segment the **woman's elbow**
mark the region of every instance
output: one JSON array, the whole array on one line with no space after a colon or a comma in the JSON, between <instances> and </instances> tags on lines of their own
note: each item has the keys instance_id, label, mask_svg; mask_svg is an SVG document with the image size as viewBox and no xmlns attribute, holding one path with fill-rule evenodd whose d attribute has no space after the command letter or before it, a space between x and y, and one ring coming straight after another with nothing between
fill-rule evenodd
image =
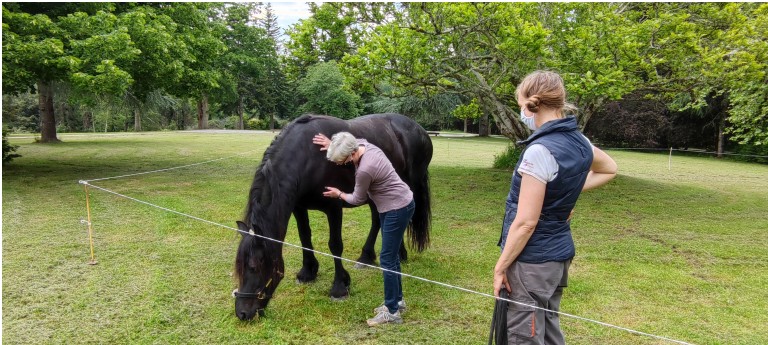
<instances>
[{"instance_id":1,"label":"woman's elbow","mask_svg":"<svg viewBox=\"0 0 768 345\"><path fill-rule=\"evenodd\" d=\"M522 220L518 228L521 233L528 235L532 234L535 231L538 220Z\"/></svg>"}]
</instances>

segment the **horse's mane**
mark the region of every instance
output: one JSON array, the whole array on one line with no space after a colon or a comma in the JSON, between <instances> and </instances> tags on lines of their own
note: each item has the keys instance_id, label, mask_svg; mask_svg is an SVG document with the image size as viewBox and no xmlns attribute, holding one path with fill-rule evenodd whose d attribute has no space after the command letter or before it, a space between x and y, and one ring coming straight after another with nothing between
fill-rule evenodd
<instances>
[{"instance_id":1,"label":"horse's mane","mask_svg":"<svg viewBox=\"0 0 768 345\"><path fill-rule=\"evenodd\" d=\"M286 186L293 186L297 185L296 181L290 181L292 174L283 174L279 171L282 163L280 153L296 128L317 118L315 114L305 114L285 126L266 149L254 176L248 196L248 200L243 217L243 222L258 235L274 238L278 236L275 230L282 227L275 222L292 212L292 207L288 199L295 197L286 190ZM266 240L265 249L270 252L275 246L280 247L277 243ZM256 236L248 236L249 243L256 240Z\"/></svg>"},{"instance_id":2,"label":"horse's mane","mask_svg":"<svg viewBox=\"0 0 768 345\"><path fill-rule=\"evenodd\" d=\"M286 190L286 186L297 186L296 177L292 174L281 173L281 161L278 156L296 127L309 122L313 119L313 115L309 114L302 116L285 126L266 149L261 162L257 168L249 193L248 201L243 218L245 224L257 234L265 237L274 238L278 237L277 230L282 227L278 222L292 211L291 199L296 197ZM244 243L238 249L236 269L236 276L241 277L248 263L240 259L253 256L254 242L263 240L266 257L270 257L280 250L280 244L275 242L245 235L243 239Z\"/></svg>"},{"instance_id":3,"label":"horse's mane","mask_svg":"<svg viewBox=\"0 0 768 345\"><path fill-rule=\"evenodd\" d=\"M261 225L263 222L258 221L266 215L263 214L276 198L284 198L289 196L274 189L281 186L295 184L286 180L294 176L291 174L280 174L281 162L278 156L285 145L287 139L298 125L308 123L313 119L313 115L307 114L298 118L284 127L281 131L273 140L268 148L266 149L261 162L257 168L250 190L248 202L245 209L244 222L258 234L263 235L260 231L265 231L264 227L259 226L257 230L253 225ZM292 210L273 210L279 214L283 214Z\"/></svg>"}]
</instances>

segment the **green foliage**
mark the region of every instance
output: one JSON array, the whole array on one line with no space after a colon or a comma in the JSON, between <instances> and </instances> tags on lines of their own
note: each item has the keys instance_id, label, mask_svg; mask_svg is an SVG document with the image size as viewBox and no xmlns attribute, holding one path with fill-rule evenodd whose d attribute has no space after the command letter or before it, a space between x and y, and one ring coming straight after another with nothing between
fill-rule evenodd
<instances>
[{"instance_id":1,"label":"green foliage","mask_svg":"<svg viewBox=\"0 0 768 345\"><path fill-rule=\"evenodd\" d=\"M635 45L630 36L617 33L617 28L627 26L628 21L618 14L615 4L455 3L409 3L404 5L401 18L376 27L369 38L360 45L356 54L346 56L344 62L353 77L373 85L381 81L386 81L410 94L458 93L468 98L476 98L484 112L493 115L505 134L514 139L523 139L529 132L518 122L513 93L516 85L525 75L536 69L556 69L562 74L577 103L583 107L582 122L586 123L591 113L606 100L617 98L635 88L637 78L627 70L633 63Z\"/></svg>"},{"instance_id":2,"label":"green foliage","mask_svg":"<svg viewBox=\"0 0 768 345\"><path fill-rule=\"evenodd\" d=\"M74 56L65 48L66 33L57 26L55 22L45 14L33 14L22 12L12 12L3 3L3 33L3 92L14 94L27 91L34 91L34 85L38 80L51 81L61 80L67 78L67 73L77 69L81 63L80 59Z\"/></svg>"},{"instance_id":3,"label":"green foliage","mask_svg":"<svg viewBox=\"0 0 768 345\"><path fill-rule=\"evenodd\" d=\"M501 169L510 170L514 169L523 151L521 147L510 144L505 151L499 154L494 156L493 168L497 169Z\"/></svg>"},{"instance_id":4,"label":"green foliage","mask_svg":"<svg viewBox=\"0 0 768 345\"><path fill-rule=\"evenodd\" d=\"M220 67L223 72L226 95L222 96L224 107L227 111L234 113L251 113L255 112L264 113L276 113L283 116L289 116L291 102L287 100L289 88L277 54L277 45L276 38L271 36L274 32L274 23L270 21L268 17L261 21L253 21L259 11L258 5L251 3L237 3L226 6L226 30L223 37L227 50L220 62Z\"/></svg>"},{"instance_id":5,"label":"green foliage","mask_svg":"<svg viewBox=\"0 0 768 345\"><path fill-rule=\"evenodd\" d=\"M9 143L7 139L7 131L5 126L3 126L2 131L2 164L4 165L11 162L15 158L21 157L20 154L15 153L19 147L18 145L14 145Z\"/></svg>"},{"instance_id":6,"label":"green foliage","mask_svg":"<svg viewBox=\"0 0 768 345\"><path fill-rule=\"evenodd\" d=\"M3 126L8 128L13 132L38 132L40 129L40 122L38 100L37 95L27 92L16 95L9 94L3 95L2 102L2 120Z\"/></svg>"},{"instance_id":7,"label":"green foliage","mask_svg":"<svg viewBox=\"0 0 768 345\"><path fill-rule=\"evenodd\" d=\"M344 119L349 119L360 115L362 108L360 97L345 87L343 77L335 61L331 61L310 67L306 77L299 81L297 89L300 95L306 100L299 108L300 112L305 113L313 113L330 115Z\"/></svg>"},{"instance_id":8,"label":"green foliage","mask_svg":"<svg viewBox=\"0 0 768 345\"><path fill-rule=\"evenodd\" d=\"M383 22L385 17L393 12L395 7L395 3L345 3L327 2L320 5L308 3L312 17L301 20L286 31L289 37L286 47L291 53L287 60L286 72L292 79L297 80L305 77L310 67L320 62L340 61L348 54L353 54L372 28ZM354 85L355 89L359 90L358 85Z\"/></svg>"},{"instance_id":9,"label":"green foliage","mask_svg":"<svg viewBox=\"0 0 768 345\"><path fill-rule=\"evenodd\" d=\"M464 120L467 119L475 119L479 118L482 114L481 110L479 106L476 98L471 100L471 102L467 104L462 104L457 106L452 113L453 117Z\"/></svg>"},{"instance_id":10,"label":"green foliage","mask_svg":"<svg viewBox=\"0 0 768 345\"><path fill-rule=\"evenodd\" d=\"M715 115L703 110L713 123L727 117L724 130L732 140L744 144L765 145L768 141L768 76L768 42L764 39L768 33L768 8L767 4L721 3L699 3L695 4L644 4L637 11L644 16L638 32L648 44L645 48L644 63L647 67L648 87L661 90L672 110L705 109L709 106L708 99L723 97L730 103L729 109Z\"/></svg>"},{"instance_id":11,"label":"green foliage","mask_svg":"<svg viewBox=\"0 0 768 345\"><path fill-rule=\"evenodd\" d=\"M244 114L270 114L287 120L300 112L338 113L342 118L383 109L405 113L431 129L455 125L450 115L458 100L476 99L480 113L492 115L504 135L514 139L524 138L529 132L518 120L513 91L521 78L535 69L552 69L563 75L571 102L578 106L581 125L587 126L593 114L606 111L606 105L636 92L653 95L673 113L698 114L704 123L712 123L733 145L768 146L768 8L766 3L337 3L309 4L311 15L286 31L290 39L281 48L276 18L269 5L258 3L29 3L2 3L3 92L8 96L36 92L36 85L67 84L67 93L54 92L54 105L71 104L74 112L43 116L43 133L51 122L69 131L85 127L104 102L121 103L129 109L114 113L112 119L129 114L140 127L142 115L147 117L146 128L170 128L171 111L152 110L156 92L181 99L209 97L215 118ZM310 67L337 61L343 85L325 93L308 84L321 79L317 72L310 78ZM630 128L632 142L652 135L649 125L640 129ZM126 130L125 123L104 128ZM337 76L327 77L333 86L338 84ZM83 125L74 125L80 115Z\"/></svg>"},{"instance_id":12,"label":"green foliage","mask_svg":"<svg viewBox=\"0 0 768 345\"><path fill-rule=\"evenodd\" d=\"M260 130L264 130L269 129L269 124L268 122L258 118L251 118L246 121L245 128L247 129Z\"/></svg>"}]
</instances>

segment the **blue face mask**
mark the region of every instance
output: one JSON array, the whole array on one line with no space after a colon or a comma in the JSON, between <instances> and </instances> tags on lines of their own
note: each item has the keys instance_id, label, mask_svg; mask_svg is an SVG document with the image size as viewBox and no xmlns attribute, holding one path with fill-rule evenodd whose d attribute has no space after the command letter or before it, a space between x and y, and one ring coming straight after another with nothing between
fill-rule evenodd
<instances>
[{"instance_id":1,"label":"blue face mask","mask_svg":"<svg viewBox=\"0 0 768 345\"><path fill-rule=\"evenodd\" d=\"M524 110L521 108L520 116L520 120L532 131L536 131L537 127L535 123L535 113L533 116L529 117L525 116Z\"/></svg>"}]
</instances>

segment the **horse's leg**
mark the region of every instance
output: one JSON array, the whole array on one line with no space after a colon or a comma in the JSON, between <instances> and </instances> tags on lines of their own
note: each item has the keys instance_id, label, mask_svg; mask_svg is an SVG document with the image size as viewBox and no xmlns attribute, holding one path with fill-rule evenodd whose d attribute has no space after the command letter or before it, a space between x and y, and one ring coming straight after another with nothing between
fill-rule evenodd
<instances>
[{"instance_id":1,"label":"horse's leg","mask_svg":"<svg viewBox=\"0 0 768 345\"><path fill-rule=\"evenodd\" d=\"M364 245L360 256L356 261L360 263L370 265L376 265L376 258L375 245L380 229L380 222L379 213L375 205L371 202L369 203L371 214L371 227L366 241ZM407 251L405 245L405 241L402 242L399 252L400 260L403 261L407 261L408 257ZM359 264L355 264L354 268L359 269L369 268L367 266Z\"/></svg>"},{"instance_id":2,"label":"horse's leg","mask_svg":"<svg viewBox=\"0 0 768 345\"><path fill-rule=\"evenodd\" d=\"M306 283L316 280L319 264L313 252L305 250L303 250L303 264L301 269L296 275L298 283ZM311 238L311 229L309 225L308 211L304 208L296 208L293 213L296 220L301 243L304 248L313 249Z\"/></svg>"},{"instance_id":3,"label":"horse's leg","mask_svg":"<svg viewBox=\"0 0 768 345\"><path fill-rule=\"evenodd\" d=\"M404 239L401 244L399 252L400 260L402 262L404 262L408 260L408 255L405 244L406 240Z\"/></svg>"},{"instance_id":4,"label":"horse's leg","mask_svg":"<svg viewBox=\"0 0 768 345\"><path fill-rule=\"evenodd\" d=\"M370 201L369 204L371 215L371 227L367 238L359 258L356 260L360 263L371 265L376 265L376 258L375 245L380 228L380 220L378 211L375 205ZM358 269L367 268L367 266L355 264L354 268Z\"/></svg>"},{"instance_id":5,"label":"horse's leg","mask_svg":"<svg viewBox=\"0 0 768 345\"><path fill-rule=\"evenodd\" d=\"M341 233L342 219L342 207L329 209L326 213L328 219L330 232L329 241L329 248L332 254L337 257L341 257L343 250L343 245ZM334 257L335 272L334 281L330 291L330 297L333 299L343 299L349 296L350 277L348 273L343 267L342 260Z\"/></svg>"}]
</instances>

